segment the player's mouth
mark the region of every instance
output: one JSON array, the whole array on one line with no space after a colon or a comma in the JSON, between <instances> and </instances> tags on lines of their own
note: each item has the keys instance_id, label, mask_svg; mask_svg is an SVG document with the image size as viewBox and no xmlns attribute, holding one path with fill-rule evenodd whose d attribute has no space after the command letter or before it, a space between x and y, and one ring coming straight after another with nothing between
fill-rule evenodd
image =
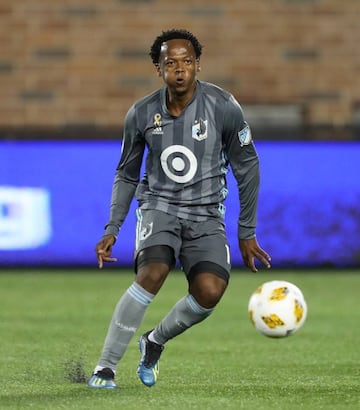
<instances>
[{"instance_id":1,"label":"player's mouth","mask_svg":"<svg viewBox=\"0 0 360 410\"><path fill-rule=\"evenodd\" d=\"M181 86L183 86L185 83L185 79L181 78L177 78L175 82L176 82L176 85Z\"/></svg>"}]
</instances>

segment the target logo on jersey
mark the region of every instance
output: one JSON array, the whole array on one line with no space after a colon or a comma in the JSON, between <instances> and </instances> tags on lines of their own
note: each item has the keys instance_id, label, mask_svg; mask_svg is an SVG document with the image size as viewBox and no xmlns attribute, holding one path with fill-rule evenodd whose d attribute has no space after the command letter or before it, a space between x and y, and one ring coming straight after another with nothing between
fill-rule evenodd
<instances>
[{"instance_id":1,"label":"target logo on jersey","mask_svg":"<svg viewBox=\"0 0 360 410\"><path fill-rule=\"evenodd\" d=\"M160 157L161 165L164 172L168 178L175 182L180 183L186 183L190 181L195 175L198 167L198 163L196 158L192 151L186 147L181 145L173 145L166 148L162 153Z\"/></svg>"}]
</instances>

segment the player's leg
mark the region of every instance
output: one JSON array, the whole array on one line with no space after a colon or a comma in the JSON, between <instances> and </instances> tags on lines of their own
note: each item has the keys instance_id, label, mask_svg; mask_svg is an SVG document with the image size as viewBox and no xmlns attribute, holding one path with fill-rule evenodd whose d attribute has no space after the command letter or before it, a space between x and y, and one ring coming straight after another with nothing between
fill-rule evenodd
<instances>
[{"instance_id":1,"label":"player's leg","mask_svg":"<svg viewBox=\"0 0 360 410\"><path fill-rule=\"evenodd\" d=\"M158 234L154 234L154 243L151 239L153 231L148 229L146 237L141 241L137 241L137 252L135 262L135 269L137 273L136 280L127 290L120 299L116 306L108 331L100 358L92 376L88 383L89 387L98 388L115 388L114 378L117 364L123 356L131 339L143 320L146 310L165 280L174 261L174 252L170 246L155 245L162 241L167 244L172 242L165 238L160 239ZM138 232L141 232L142 224L153 227L155 223L154 233L158 233L160 229L153 217L148 213L150 220L141 218L138 222Z\"/></svg>"},{"instance_id":2,"label":"player's leg","mask_svg":"<svg viewBox=\"0 0 360 410\"><path fill-rule=\"evenodd\" d=\"M104 343L100 358L88 383L89 387L96 388L115 388L114 378L116 371L116 366L123 356L132 337L142 322L146 309L155 296L134 282L124 293L116 305L108 330Z\"/></svg>"},{"instance_id":3,"label":"player's leg","mask_svg":"<svg viewBox=\"0 0 360 410\"><path fill-rule=\"evenodd\" d=\"M157 269L154 269L153 264L166 261L172 268L175 264L175 260L179 253L181 242L180 234L181 228L178 218L172 216L160 211L141 211L141 218L143 221L143 229L139 231L137 241L139 249L143 249L139 254L137 261L139 271L136 280L141 286L145 287L148 291L157 292L165 280ZM139 347L141 354L140 360L137 371L138 376L142 383L148 386L155 384L158 374L160 356L164 346L152 342L148 340L147 336L149 332L139 338ZM164 252L171 251L167 256L163 255L160 261L154 252L154 248L162 248Z\"/></svg>"},{"instance_id":4,"label":"player's leg","mask_svg":"<svg viewBox=\"0 0 360 410\"><path fill-rule=\"evenodd\" d=\"M152 343L155 351L155 345L162 346L169 340L184 332L191 327L207 318L212 312L224 293L228 283L230 267L229 250L222 223L210 221L200 224L190 223L186 230L180 257L189 282L189 293L179 300L154 330L142 336L140 343ZM146 383L142 380L145 385L152 386L156 381L156 377L149 374ZM159 350L158 358L162 352Z\"/></svg>"},{"instance_id":5,"label":"player's leg","mask_svg":"<svg viewBox=\"0 0 360 410\"><path fill-rule=\"evenodd\" d=\"M200 262L197 266L200 270L189 279L189 293L178 301L163 320L159 324L149 335L151 340L163 345L169 340L181 334L191 327L201 322L211 315L215 307L220 300L226 289L228 281L227 277L222 277L218 275L222 270L220 265Z\"/></svg>"},{"instance_id":6,"label":"player's leg","mask_svg":"<svg viewBox=\"0 0 360 410\"><path fill-rule=\"evenodd\" d=\"M169 271L169 265L165 263L153 263L148 266L140 268L138 274L145 277L153 271L158 279L158 284L152 283L150 292L142 286L136 281L127 289L118 302L115 308L108 330L105 340L100 358L92 376L88 383L89 387L98 388L115 388L114 379L117 365L123 356L129 344L132 337L139 327L144 317L147 308L154 298L158 290L164 281Z\"/></svg>"},{"instance_id":7,"label":"player's leg","mask_svg":"<svg viewBox=\"0 0 360 410\"><path fill-rule=\"evenodd\" d=\"M166 278L168 272L174 261L174 253L172 248L164 245L158 245L141 250L137 259L138 265L137 282L155 294L159 291ZM158 344L152 343L147 339L147 334L140 336L139 345L141 356L137 371L139 378L145 385L150 386L155 383L159 372L159 367L158 363L164 346ZM162 271L163 266L167 266L167 271L166 276ZM154 263L154 257L157 261ZM161 257L162 261L160 262Z\"/></svg>"}]
</instances>

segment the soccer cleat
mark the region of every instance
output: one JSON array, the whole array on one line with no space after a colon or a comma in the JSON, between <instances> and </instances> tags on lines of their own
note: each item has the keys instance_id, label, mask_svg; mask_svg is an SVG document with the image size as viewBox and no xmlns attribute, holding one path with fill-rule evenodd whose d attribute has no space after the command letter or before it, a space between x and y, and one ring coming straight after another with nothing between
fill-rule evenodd
<instances>
[{"instance_id":1,"label":"soccer cleat","mask_svg":"<svg viewBox=\"0 0 360 410\"><path fill-rule=\"evenodd\" d=\"M114 372L109 368L105 368L92 375L88 382L88 387L92 388L103 389L115 389L118 387L114 380Z\"/></svg>"},{"instance_id":2,"label":"soccer cleat","mask_svg":"<svg viewBox=\"0 0 360 410\"><path fill-rule=\"evenodd\" d=\"M141 382L145 385L149 387L153 386L156 382L159 374L159 361L161 354L165 346L149 341L148 336L151 331L149 331L141 336L139 340L139 348L141 355L139 365L137 370L137 374Z\"/></svg>"}]
</instances>

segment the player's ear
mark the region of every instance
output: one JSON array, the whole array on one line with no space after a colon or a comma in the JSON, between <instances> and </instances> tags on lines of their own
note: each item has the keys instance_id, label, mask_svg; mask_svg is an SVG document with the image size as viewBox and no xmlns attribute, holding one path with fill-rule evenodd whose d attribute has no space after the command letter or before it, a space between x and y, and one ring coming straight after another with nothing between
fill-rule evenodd
<instances>
[{"instance_id":1,"label":"player's ear","mask_svg":"<svg viewBox=\"0 0 360 410\"><path fill-rule=\"evenodd\" d=\"M155 64L155 68L158 76L161 77L162 77L162 74L161 69L159 64Z\"/></svg>"},{"instance_id":2,"label":"player's ear","mask_svg":"<svg viewBox=\"0 0 360 410\"><path fill-rule=\"evenodd\" d=\"M200 60L198 59L196 59L196 70L197 72L201 71Z\"/></svg>"}]
</instances>

